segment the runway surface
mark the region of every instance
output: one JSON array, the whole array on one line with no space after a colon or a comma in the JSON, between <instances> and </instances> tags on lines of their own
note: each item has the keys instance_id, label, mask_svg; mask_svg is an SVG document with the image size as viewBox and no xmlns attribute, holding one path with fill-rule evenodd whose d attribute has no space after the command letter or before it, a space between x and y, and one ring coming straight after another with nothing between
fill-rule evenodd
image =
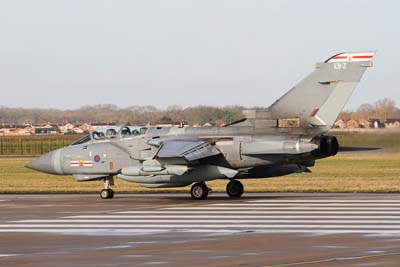
<instances>
[{"instance_id":1,"label":"runway surface","mask_svg":"<svg viewBox=\"0 0 400 267\"><path fill-rule=\"evenodd\" d=\"M223 194L214 194L206 201L192 201L187 194L147 194L143 195L117 195L113 200L102 200L96 195L0 195L0 266L281 266L400 266L400 194L248 194L240 200L231 200Z\"/></svg>"}]
</instances>

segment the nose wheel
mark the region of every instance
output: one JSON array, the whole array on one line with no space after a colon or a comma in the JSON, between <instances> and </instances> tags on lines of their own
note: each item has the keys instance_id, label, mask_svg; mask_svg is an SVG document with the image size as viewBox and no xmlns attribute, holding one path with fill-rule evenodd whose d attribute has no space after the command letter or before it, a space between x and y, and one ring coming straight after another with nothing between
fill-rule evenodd
<instances>
[{"instance_id":1,"label":"nose wheel","mask_svg":"<svg viewBox=\"0 0 400 267\"><path fill-rule=\"evenodd\" d=\"M226 188L226 191L228 195L232 198L240 198L242 195L244 191L244 190L243 186L241 182L236 180L232 180L227 184Z\"/></svg>"},{"instance_id":2,"label":"nose wheel","mask_svg":"<svg viewBox=\"0 0 400 267\"><path fill-rule=\"evenodd\" d=\"M103 189L102 191L101 189L100 195L102 199L109 199L113 198L114 194L114 191L111 189Z\"/></svg>"},{"instance_id":3,"label":"nose wheel","mask_svg":"<svg viewBox=\"0 0 400 267\"><path fill-rule=\"evenodd\" d=\"M204 200L207 198L209 191L209 189L204 182L200 182L202 183L195 183L191 188L191 195L192 199L197 200Z\"/></svg>"},{"instance_id":4,"label":"nose wheel","mask_svg":"<svg viewBox=\"0 0 400 267\"><path fill-rule=\"evenodd\" d=\"M114 185L114 181L112 176L111 176L104 179L104 189L102 189L100 193L100 197L103 199L112 199L114 196L114 191L109 187L112 185Z\"/></svg>"}]
</instances>

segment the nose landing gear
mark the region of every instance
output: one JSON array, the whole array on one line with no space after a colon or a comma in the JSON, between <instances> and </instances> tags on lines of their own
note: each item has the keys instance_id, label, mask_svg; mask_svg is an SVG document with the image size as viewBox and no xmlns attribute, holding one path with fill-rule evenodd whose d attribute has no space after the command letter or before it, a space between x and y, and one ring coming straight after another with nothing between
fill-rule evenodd
<instances>
[{"instance_id":1,"label":"nose landing gear","mask_svg":"<svg viewBox=\"0 0 400 267\"><path fill-rule=\"evenodd\" d=\"M114 195L114 191L109 187L113 185L114 185L114 180L112 176L111 176L104 178L104 188L100 193L100 197L103 199L112 199Z\"/></svg>"},{"instance_id":2,"label":"nose landing gear","mask_svg":"<svg viewBox=\"0 0 400 267\"><path fill-rule=\"evenodd\" d=\"M209 191L209 189L204 182L199 182L201 183L195 183L191 188L191 195L192 199L197 200L204 200L207 198Z\"/></svg>"},{"instance_id":3,"label":"nose landing gear","mask_svg":"<svg viewBox=\"0 0 400 267\"><path fill-rule=\"evenodd\" d=\"M111 189L103 189L102 191L101 189L100 195L102 199L109 199L113 198L114 194L114 191Z\"/></svg>"}]
</instances>

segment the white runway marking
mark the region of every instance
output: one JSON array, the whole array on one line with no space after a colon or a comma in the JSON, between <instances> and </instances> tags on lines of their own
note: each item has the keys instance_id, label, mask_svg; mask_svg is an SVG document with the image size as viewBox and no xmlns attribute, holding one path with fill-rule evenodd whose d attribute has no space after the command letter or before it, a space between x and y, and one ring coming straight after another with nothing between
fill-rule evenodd
<instances>
[{"instance_id":1,"label":"white runway marking","mask_svg":"<svg viewBox=\"0 0 400 267\"><path fill-rule=\"evenodd\" d=\"M306 209L301 211L293 210L289 211L273 210L266 211L268 210L233 210L229 208L225 209L220 209L216 210L209 208L202 210L165 210L161 211L157 210L153 211L136 211L116 212L122 214L240 214L300 214L368 214L372 215L379 214L400 214L400 211L373 211L369 210L361 211L352 211L354 210L349 211L345 210L346 211L323 211L325 210L317 211L311 211Z\"/></svg>"},{"instance_id":2,"label":"white runway marking","mask_svg":"<svg viewBox=\"0 0 400 267\"><path fill-rule=\"evenodd\" d=\"M1 229L0 227L0 232L7 233L11 232L26 233L46 233L69 234L103 234L112 234L112 235L128 233L137 234L155 234L169 232L165 229L156 229L158 230L150 229L107 229L106 228L100 229L93 229L91 228L87 229L81 228L83 229L59 229L41 228L43 229L38 228L34 228L12 229ZM393 231L389 232L392 233Z\"/></svg>"},{"instance_id":3,"label":"white runway marking","mask_svg":"<svg viewBox=\"0 0 400 267\"><path fill-rule=\"evenodd\" d=\"M27 219L16 221L11 221L0 224L0 232L27 232L93 235L119 235L130 234L134 235L172 232L195 232L224 234L254 231L266 233L292 233L325 234L351 233L400 235L400 201L348 200L336 200L278 200L274 201L262 200L231 203L215 203L200 205L173 206L143 210L129 210L93 215L89 214L40 219Z\"/></svg>"},{"instance_id":4,"label":"white runway marking","mask_svg":"<svg viewBox=\"0 0 400 267\"><path fill-rule=\"evenodd\" d=\"M234 219L236 220L222 218L217 220L213 219L206 219L208 220L200 219L189 219L191 220L178 218L172 219L155 219L151 220L141 219L133 219L125 220L121 219L117 220L113 219L106 220L102 219L90 220L79 219L75 220L62 219L46 220L30 220L14 221L17 223L229 223L233 224L242 223L261 223L265 224L278 223L304 223L308 224L321 223L327 223L338 224L342 223L357 224L379 224L383 223L390 224L396 224L400 223L396 220L373 220L369 219L363 220L347 220L349 219L341 220L300 220L296 219L286 220L273 219L269 220L262 219L254 220L248 219L244 219L241 216L240 219Z\"/></svg>"},{"instance_id":5,"label":"white runway marking","mask_svg":"<svg viewBox=\"0 0 400 267\"><path fill-rule=\"evenodd\" d=\"M348 229L400 229L400 225L390 225L374 224L362 225L340 224L325 225L319 224L281 224L277 225L271 224L267 225L263 224L117 224L48 224L1 224L0 229L9 228L111 228L149 228L153 229L174 228L183 229L194 228L198 229L205 228L237 228L250 229L254 228L258 229L267 228L310 228L314 229L321 228L328 228L339 229L343 228Z\"/></svg>"},{"instance_id":6,"label":"white runway marking","mask_svg":"<svg viewBox=\"0 0 400 267\"><path fill-rule=\"evenodd\" d=\"M309 207L305 206L299 207L260 207L244 205L232 206L222 207L218 206L214 207L209 206L201 207L195 206L197 207L175 207L163 208L166 210L228 210L266 210L335 210L339 211L346 210L366 210L373 211L377 210L377 211L381 210L388 211L392 210L395 211L400 211L400 208L373 207L356 207L352 208L348 207Z\"/></svg>"},{"instance_id":7,"label":"white runway marking","mask_svg":"<svg viewBox=\"0 0 400 267\"><path fill-rule=\"evenodd\" d=\"M400 207L400 203L370 203L366 204L354 203L324 203L326 204L318 203L275 203L277 204L269 203L254 203L250 205L253 207L266 207L270 206L283 207L287 207L292 206L297 207L301 206L302 207L306 206L309 207L326 207L330 206L337 207L361 207L359 206L366 207L386 207L391 206L396 207ZM225 203L216 203L207 205L212 207L216 206L221 207L237 207L248 206L248 204Z\"/></svg>"},{"instance_id":8,"label":"white runway marking","mask_svg":"<svg viewBox=\"0 0 400 267\"><path fill-rule=\"evenodd\" d=\"M79 219L136 219L140 218L147 219L155 219L159 218L170 219L175 219L179 218L186 219L237 219L239 215L190 215L172 214L166 213L168 214L152 215L139 215L141 214L133 215L81 215L64 217L62 218ZM314 215L253 215L242 215L238 218L245 219L325 219L382 219L380 220L389 219L400 220L400 216L372 215L355 216L329 215L322 215L318 216ZM22 220L25 221L35 221L33 220Z\"/></svg>"},{"instance_id":9,"label":"white runway marking","mask_svg":"<svg viewBox=\"0 0 400 267\"><path fill-rule=\"evenodd\" d=\"M327 229L313 230L296 229L296 230L285 229L275 230L258 229L244 230L232 230L210 229L184 229L180 230L178 229L174 232L203 233L229 234L256 231L262 233L270 233L274 234L279 233L313 234L350 234L393 235L400 235L400 230L356 230L358 229L350 230L331 230ZM84 234L97 235L95 234L104 235L111 235L122 234L120 235L132 234L136 235L143 234L157 234L170 232L166 229L153 230L149 229L76 229L32 229L27 228L25 229L0 229L0 233L16 232L17 233L42 233L65 234Z\"/></svg>"},{"instance_id":10,"label":"white runway marking","mask_svg":"<svg viewBox=\"0 0 400 267\"><path fill-rule=\"evenodd\" d=\"M296 199L292 200L279 200L273 199L269 200L264 199L260 200L251 200L246 202L249 203L259 202L272 203L297 203L301 202L308 203L331 203L329 202L338 203L388 203L400 203L400 199L398 200L379 200L374 199L368 200L356 200L358 199L353 200L349 199L350 200L336 199L331 199L319 200L321 199L315 200L311 199L299 200Z\"/></svg>"}]
</instances>

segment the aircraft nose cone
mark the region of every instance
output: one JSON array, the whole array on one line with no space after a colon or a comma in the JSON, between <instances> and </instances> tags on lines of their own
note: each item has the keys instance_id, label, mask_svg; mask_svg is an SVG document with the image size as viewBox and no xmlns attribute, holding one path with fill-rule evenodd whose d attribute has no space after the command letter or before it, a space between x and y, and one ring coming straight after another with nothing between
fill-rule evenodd
<instances>
[{"instance_id":1,"label":"aircraft nose cone","mask_svg":"<svg viewBox=\"0 0 400 267\"><path fill-rule=\"evenodd\" d=\"M56 170L54 169L53 164L54 151L52 151L41 156L25 165L25 167L42 172L52 174L57 174Z\"/></svg>"}]
</instances>

